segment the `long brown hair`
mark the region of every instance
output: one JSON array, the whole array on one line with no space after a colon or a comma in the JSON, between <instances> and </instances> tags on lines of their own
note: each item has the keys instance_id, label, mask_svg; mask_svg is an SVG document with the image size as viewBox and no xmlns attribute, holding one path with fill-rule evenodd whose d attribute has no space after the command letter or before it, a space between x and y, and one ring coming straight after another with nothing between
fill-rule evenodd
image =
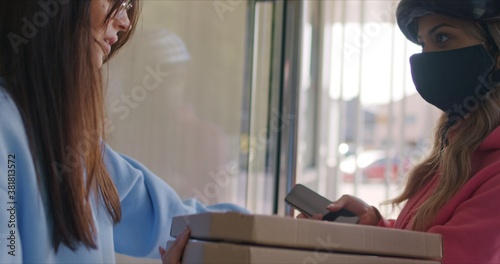
<instances>
[{"instance_id":1,"label":"long brown hair","mask_svg":"<svg viewBox=\"0 0 500 264\"><path fill-rule=\"evenodd\" d=\"M437 188L430 196L418 209L412 223L412 229L420 231L424 231L428 229L439 211L464 185L473 175L472 158L473 153L489 134L500 125L500 88L497 86L484 100L480 100L478 108L472 111L448 131L448 117L445 112L439 120L435 130L433 147L430 154L410 171L405 188L402 194L389 202L396 206L412 197L435 177L439 175ZM464 30L471 36L481 40L486 40L486 33L478 23L471 22L466 24ZM494 41L500 48L500 22L491 22L488 26ZM446 147L442 135L447 133L448 144ZM499 54L492 54L496 60Z\"/></svg>"},{"instance_id":2,"label":"long brown hair","mask_svg":"<svg viewBox=\"0 0 500 264\"><path fill-rule=\"evenodd\" d=\"M0 0L0 74L6 81L6 89L17 105L22 117L27 134L41 192L46 194L53 236L53 245L56 252L61 243L74 250L80 242L88 248L96 248L95 236L97 231L93 219L90 198L91 193L105 205L114 224L121 220L121 207L117 191L107 171L103 160L104 120L105 115L104 94L101 73L92 55L96 46L91 36L91 1L29 0L18 1ZM119 33L119 41L114 45L109 59L131 37L132 31ZM127 12L134 30L140 10L138 1L134 0L132 8ZM103 23L103 28L120 7L123 1L117 0L110 0L110 9L106 19Z\"/></svg>"}]
</instances>

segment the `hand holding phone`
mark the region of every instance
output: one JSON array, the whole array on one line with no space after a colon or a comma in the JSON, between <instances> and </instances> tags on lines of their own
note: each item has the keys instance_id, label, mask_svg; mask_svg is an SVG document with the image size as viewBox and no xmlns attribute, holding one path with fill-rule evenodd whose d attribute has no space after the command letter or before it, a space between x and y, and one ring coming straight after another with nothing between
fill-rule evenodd
<instances>
[{"instance_id":1,"label":"hand holding phone","mask_svg":"<svg viewBox=\"0 0 500 264\"><path fill-rule=\"evenodd\" d=\"M328 221L332 221L344 223L348 223L357 224L359 221L359 217L357 216L353 213L345 209L341 209L341 210L334 212L330 212L324 215L322 219L323 220Z\"/></svg>"},{"instance_id":2,"label":"hand holding phone","mask_svg":"<svg viewBox=\"0 0 500 264\"><path fill-rule=\"evenodd\" d=\"M301 184L296 184L288 194L285 198L285 201L298 210L302 213L310 217L314 215L319 214L323 215L323 220L330 221L340 222L345 223L358 223L359 219L356 215L346 209L342 209L336 212L331 212L325 208L330 204L333 203L329 200Z\"/></svg>"}]
</instances>

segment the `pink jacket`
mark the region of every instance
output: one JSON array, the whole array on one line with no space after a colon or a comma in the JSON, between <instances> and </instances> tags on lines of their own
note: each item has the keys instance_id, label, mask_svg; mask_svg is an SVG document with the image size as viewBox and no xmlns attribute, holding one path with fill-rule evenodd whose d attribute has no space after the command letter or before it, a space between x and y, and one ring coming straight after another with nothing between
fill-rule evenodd
<instances>
[{"instance_id":1,"label":"pink jacket","mask_svg":"<svg viewBox=\"0 0 500 264\"><path fill-rule=\"evenodd\" d=\"M443 236L444 255L443 262L447 264L462 263L500 263L500 126L490 134L474 153L473 158L473 168L474 175L450 201L439 211L436 218L427 232L438 233ZM379 224L381 226L403 229L411 229L410 223L418 206L428 197L436 187L436 177L429 184L416 195L409 200L396 220L381 220Z\"/></svg>"}]
</instances>

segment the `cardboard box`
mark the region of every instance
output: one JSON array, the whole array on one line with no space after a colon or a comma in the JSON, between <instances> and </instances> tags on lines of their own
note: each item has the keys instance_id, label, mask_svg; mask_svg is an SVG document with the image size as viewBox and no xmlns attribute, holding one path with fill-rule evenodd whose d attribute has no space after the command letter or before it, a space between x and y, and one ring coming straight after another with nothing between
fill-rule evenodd
<instances>
[{"instance_id":1,"label":"cardboard box","mask_svg":"<svg viewBox=\"0 0 500 264\"><path fill-rule=\"evenodd\" d=\"M172 224L171 235L175 237L183 231L189 225L191 229L191 238L209 241L219 241L293 249L320 250L332 252L353 253L407 258L440 260L442 256L442 239L440 235L428 233L369 226L337 223L268 215L251 215L230 212L226 213L206 213L174 217Z\"/></svg>"},{"instance_id":2,"label":"cardboard box","mask_svg":"<svg viewBox=\"0 0 500 264\"><path fill-rule=\"evenodd\" d=\"M289 264L296 263L304 264L321 263L363 264L437 264L441 262L437 261L410 259L364 255L342 254L321 251L297 250L249 245L242 245L219 242L212 242L190 241L186 247L182 260L183 264L218 263L244 264L257 263L285 263Z\"/></svg>"}]
</instances>

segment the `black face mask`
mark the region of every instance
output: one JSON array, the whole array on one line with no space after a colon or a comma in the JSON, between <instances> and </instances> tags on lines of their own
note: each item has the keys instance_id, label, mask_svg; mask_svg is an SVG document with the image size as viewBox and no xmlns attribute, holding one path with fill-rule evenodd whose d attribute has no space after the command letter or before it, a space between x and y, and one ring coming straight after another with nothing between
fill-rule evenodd
<instances>
[{"instance_id":1,"label":"black face mask","mask_svg":"<svg viewBox=\"0 0 500 264\"><path fill-rule=\"evenodd\" d=\"M424 99L448 114L450 118L456 116L464 118L466 114L477 109L482 100L486 99L497 83L500 83L500 75L498 71L493 74L493 70L495 66L495 62L481 43L478 45L449 51L431 52L427 52L413 55L410 59L411 69L413 80L417 90Z\"/></svg>"}]
</instances>

